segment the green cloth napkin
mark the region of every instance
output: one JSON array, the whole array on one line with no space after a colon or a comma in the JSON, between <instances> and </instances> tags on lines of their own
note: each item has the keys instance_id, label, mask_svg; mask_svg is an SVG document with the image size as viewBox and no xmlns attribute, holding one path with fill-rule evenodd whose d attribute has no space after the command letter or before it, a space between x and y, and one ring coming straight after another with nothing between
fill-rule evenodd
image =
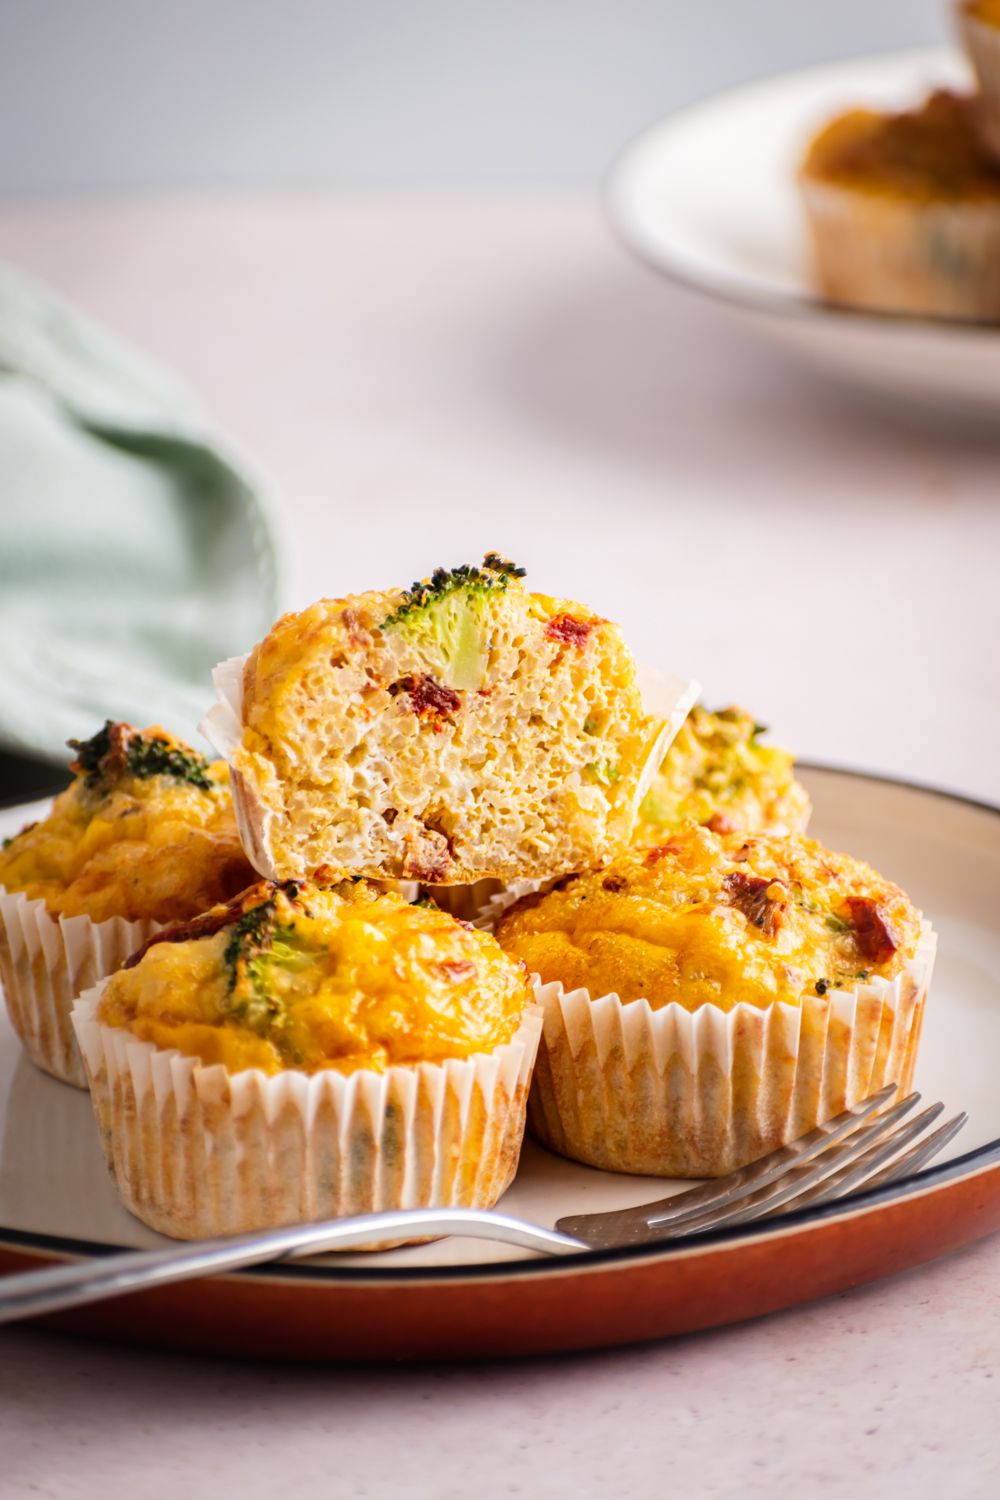
<instances>
[{"instance_id":1,"label":"green cloth napkin","mask_svg":"<svg viewBox=\"0 0 1000 1500\"><path fill-rule=\"evenodd\" d=\"M192 396L166 373L21 274L0 266L0 745L65 763L67 738L90 736L105 718L160 725L198 744L196 723L213 699L209 670L221 659L245 650L264 634L278 613L279 569L276 529L257 484L204 421Z\"/></svg>"}]
</instances>

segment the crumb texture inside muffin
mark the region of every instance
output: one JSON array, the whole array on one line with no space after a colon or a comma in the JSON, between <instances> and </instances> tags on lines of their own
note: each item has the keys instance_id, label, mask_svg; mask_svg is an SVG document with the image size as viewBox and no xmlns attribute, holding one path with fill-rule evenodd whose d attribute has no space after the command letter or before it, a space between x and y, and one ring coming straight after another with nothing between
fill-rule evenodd
<instances>
[{"instance_id":1,"label":"crumb texture inside muffin","mask_svg":"<svg viewBox=\"0 0 1000 1500\"><path fill-rule=\"evenodd\" d=\"M244 888L256 878L239 842L225 762L211 762L159 728L136 731L126 724L109 724L89 741L76 744L75 780L55 801L49 816L13 837L0 853L0 888L44 899L51 915L86 915L98 922L117 916L165 923L186 918Z\"/></svg>"},{"instance_id":2,"label":"crumb texture inside muffin","mask_svg":"<svg viewBox=\"0 0 1000 1500\"><path fill-rule=\"evenodd\" d=\"M249 659L244 677L243 738L232 761L268 832L271 873L282 878L347 873L458 885L487 876L538 877L594 866L624 848L633 829L650 759L662 747L664 725L644 712L633 662L617 627L580 604L529 593L509 564L488 557L483 568L442 572L410 589L323 602L279 622Z\"/></svg>"},{"instance_id":3,"label":"crumb texture inside muffin","mask_svg":"<svg viewBox=\"0 0 1000 1500\"><path fill-rule=\"evenodd\" d=\"M501 945L545 981L560 980L567 989L586 987L594 997L615 991L624 1002L645 997L654 1008L676 1001L690 1010L708 1002L727 1010L741 1001L764 1007L778 1000L789 1003L876 977L893 978L915 953L922 921L905 894L861 861L828 850L801 836L720 834L688 822L663 845L629 852L600 872L571 879L544 896L528 897L503 917L496 934Z\"/></svg>"},{"instance_id":4,"label":"crumb texture inside muffin","mask_svg":"<svg viewBox=\"0 0 1000 1500\"><path fill-rule=\"evenodd\" d=\"M150 943L135 962L111 977L97 1012L104 1024L127 1027L137 1038L238 1071L253 1067L272 1074L285 1068L353 1070L467 1057L507 1043L518 1027L531 994L523 966L503 953L490 935L470 929L432 907L409 905L394 893L380 893L364 882L345 882L336 888L261 883L233 902Z\"/></svg>"},{"instance_id":5,"label":"crumb texture inside muffin","mask_svg":"<svg viewBox=\"0 0 1000 1500\"><path fill-rule=\"evenodd\" d=\"M712 712L698 706L691 711L672 744L641 805L634 842L645 845L658 842L689 818L722 831L734 828L779 833L804 831L810 810L809 798L794 776L794 756L782 747L761 743L760 735L766 732L745 709L734 707Z\"/></svg>"}]
</instances>

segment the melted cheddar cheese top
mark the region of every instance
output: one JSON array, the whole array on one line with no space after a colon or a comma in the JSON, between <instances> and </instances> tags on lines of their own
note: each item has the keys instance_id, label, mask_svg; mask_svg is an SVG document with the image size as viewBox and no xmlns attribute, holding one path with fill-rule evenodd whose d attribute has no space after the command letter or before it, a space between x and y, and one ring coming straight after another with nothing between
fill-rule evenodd
<instances>
[{"instance_id":1,"label":"melted cheddar cheese top","mask_svg":"<svg viewBox=\"0 0 1000 1500\"><path fill-rule=\"evenodd\" d=\"M654 1009L675 1001L691 1010L707 1002L728 1010L741 1001L764 1007L776 1001L797 1004L804 997L877 977L894 978L915 952L922 920L905 895L863 862L830 851L801 836L718 834L689 822L661 846L628 852L602 871L573 878L544 895L526 897L502 919L496 935L502 947L547 981L560 980L567 989L586 987L594 998L615 991L624 1002L645 997Z\"/></svg>"},{"instance_id":2,"label":"melted cheddar cheese top","mask_svg":"<svg viewBox=\"0 0 1000 1500\"><path fill-rule=\"evenodd\" d=\"M232 903L152 942L130 965L113 976L102 995L98 1015L107 1025L127 1027L137 1038L237 1071L248 1068L351 1071L467 1057L508 1043L520 1023L531 993L523 966L503 953L490 935L468 928L435 908L410 905L395 893L382 893L364 882L345 882L331 889L308 884L259 884Z\"/></svg>"},{"instance_id":3,"label":"melted cheddar cheese top","mask_svg":"<svg viewBox=\"0 0 1000 1500\"><path fill-rule=\"evenodd\" d=\"M48 817L17 834L0 853L0 888L44 899L52 916L83 914L98 922L117 916L163 923L185 919L236 893L257 878L239 843L225 762L210 763L158 728L142 731L112 724L79 749L75 780L55 800Z\"/></svg>"}]
</instances>

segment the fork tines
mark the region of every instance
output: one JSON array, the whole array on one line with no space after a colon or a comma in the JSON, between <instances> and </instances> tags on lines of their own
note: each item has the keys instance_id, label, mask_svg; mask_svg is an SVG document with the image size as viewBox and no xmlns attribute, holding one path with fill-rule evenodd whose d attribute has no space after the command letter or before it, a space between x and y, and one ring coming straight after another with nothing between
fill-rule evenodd
<instances>
[{"instance_id":1,"label":"fork tines","mask_svg":"<svg viewBox=\"0 0 1000 1500\"><path fill-rule=\"evenodd\" d=\"M943 1104L932 1105L910 1120L904 1120L921 1098L916 1092L885 1109L897 1088L891 1084L796 1140L725 1177L639 1207L607 1213L570 1215L559 1220L556 1228L601 1248L657 1239L669 1239L741 1223L842 1197L864 1187L879 1186L920 1169L961 1129L968 1117L962 1112L922 1139L918 1139L943 1110Z\"/></svg>"}]
</instances>

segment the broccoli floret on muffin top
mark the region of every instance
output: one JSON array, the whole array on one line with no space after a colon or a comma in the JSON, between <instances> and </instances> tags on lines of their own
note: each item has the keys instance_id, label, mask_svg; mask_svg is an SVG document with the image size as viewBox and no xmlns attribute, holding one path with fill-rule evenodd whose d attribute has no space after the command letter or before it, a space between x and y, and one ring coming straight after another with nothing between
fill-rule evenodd
<instances>
[{"instance_id":1,"label":"broccoli floret on muffin top","mask_svg":"<svg viewBox=\"0 0 1000 1500\"><path fill-rule=\"evenodd\" d=\"M74 782L56 798L47 817L21 831L0 853L0 889L44 900L51 915L85 915L98 923L114 917L163 923L187 918L244 888L256 877L239 842L225 762L212 762L158 727L141 731L124 722L109 722L88 741L72 741Z\"/></svg>"},{"instance_id":2,"label":"broccoli floret on muffin top","mask_svg":"<svg viewBox=\"0 0 1000 1500\"><path fill-rule=\"evenodd\" d=\"M362 881L345 881L327 888L313 883L257 884L226 905L155 935L107 984L97 1014L108 1025L126 1027L140 1039L240 1071L251 1066L272 1074L288 1067L310 1071L331 1068L344 1072L472 1056L510 1042L532 993L522 964L504 955L492 937L429 907L418 907Z\"/></svg>"},{"instance_id":3,"label":"broccoli floret on muffin top","mask_svg":"<svg viewBox=\"0 0 1000 1500\"><path fill-rule=\"evenodd\" d=\"M505 592L511 579L525 577L525 570L491 552L484 559L482 568L464 564L449 571L438 567L428 580L414 582L403 598L382 623L382 630L401 632L438 662L437 681L452 689L478 689L484 682L490 642L490 604L496 595Z\"/></svg>"},{"instance_id":4,"label":"broccoli floret on muffin top","mask_svg":"<svg viewBox=\"0 0 1000 1500\"><path fill-rule=\"evenodd\" d=\"M76 758L70 765L71 770L83 776L88 789L106 792L116 782L128 776L143 779L162 776L198 787L204 791L211 791L214 785L208 759L156 728L142 733L126 723L107 720L102 729L86 741L71 739L67 745L76 752Z\"/></svg>"}]
</instances>

